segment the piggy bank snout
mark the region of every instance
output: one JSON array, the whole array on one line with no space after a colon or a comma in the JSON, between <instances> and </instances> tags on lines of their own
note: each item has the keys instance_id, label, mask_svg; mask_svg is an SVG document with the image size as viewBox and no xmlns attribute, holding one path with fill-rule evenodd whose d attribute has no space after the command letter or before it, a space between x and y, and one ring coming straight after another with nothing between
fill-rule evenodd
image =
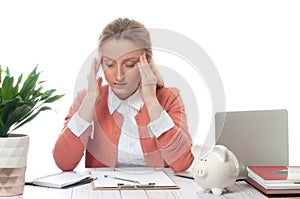
<instances>
[{"instance_id":1,"label":"piggy bank snout","mask_svg":"<svg viewBox=\"0 0 300 199\"><path fill-rule=\"evenodd\" d=\"M201 178L205 177L207 173L207 169L206 167L207 165L205 164L206 160L205 161L202 159L197 162L196 170L195 174L199 177Z\"/></svg>"},{"instance_id":2,"label":"piggy bank snout","mask_svg":"<svg viewBox=\"0 0 300 199\"><path fill-rule=\"evenodd\" d=\"M203 177L205 176L205 172L204 169L198 169L196 173L198 175L196 176Z\"/></svg>"}]
</instances>

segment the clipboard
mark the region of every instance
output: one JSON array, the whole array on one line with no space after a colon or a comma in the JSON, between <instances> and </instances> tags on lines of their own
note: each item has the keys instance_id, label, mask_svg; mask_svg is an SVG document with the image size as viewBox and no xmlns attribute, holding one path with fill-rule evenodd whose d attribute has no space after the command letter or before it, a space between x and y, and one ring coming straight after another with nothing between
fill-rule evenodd
<instances>
[{"instance_id":1,"label":"clipboard","mask_svg":"<svg viewBox=\"0 0 300 199\"><path fill-rule=\"evenodd\" d=\"M137 172L129 171L91 171L91 174L95 180L92 183L92 189L95 190L140 190L138 189L147 190L155 190L176 189L180 189L179 185L170 177L168 173L162 170L155 170L149 171L150 170L142 172L142 171Z\"/></svg>"}]
</instances>

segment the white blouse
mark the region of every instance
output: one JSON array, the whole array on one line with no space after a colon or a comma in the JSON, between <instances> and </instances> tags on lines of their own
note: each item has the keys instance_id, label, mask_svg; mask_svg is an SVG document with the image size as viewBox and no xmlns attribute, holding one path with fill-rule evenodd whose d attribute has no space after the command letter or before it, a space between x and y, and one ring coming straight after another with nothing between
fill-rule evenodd
<instances>
[{"instance_id":1,"label":"white blouse","mask_svg":"<svg viewBox=\"0 0 300 199\"><path fill-rule=\"evenodd\" d=\"M123 115L123 120L121 128L121 132L119 141L118 146L118 150L117 167L125 167L142 166L146 166L146 164L143 153L140 143L138 129L135 119L135 115L139 112L144 104L139 89L133 95L128 98L124 100L119 99L112 91L109 87L108 102L108 107L110 114L113 114L116 110ZM171 118L165 110L163 110L159 118L153 121L148 124L148 128L151 136L155 136L157 138L165 132L172 128L175 125ZM81 136L84 132L90 125L94 126L93 122L90 123L82 119L76 112L71 119L67 125L70 129L77 137ZM92 127L92 129L90 136L92 140L94 132Z\"/></svg>"}]
</instances>

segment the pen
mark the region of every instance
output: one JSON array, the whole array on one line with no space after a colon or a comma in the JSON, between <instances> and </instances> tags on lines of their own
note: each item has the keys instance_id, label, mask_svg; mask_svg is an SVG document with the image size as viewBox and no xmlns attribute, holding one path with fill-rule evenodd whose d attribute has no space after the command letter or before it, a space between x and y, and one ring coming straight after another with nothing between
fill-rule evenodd
<instances>
[{"instance_id":1,"label":"pen","mask_svg":"<svg viewBox=\"0 0 300 199\"><path fill-rule=\"evenodd\" d=\"M177 174L174 175L176 176L188 179L194 179L194 177L190 176L183 175Z\"/></svg>"},{"instance_id":2,"label":"pen","mask_svg":"<svg viewBox=\"0 0 300 199\"><path fill-rule=\"evenodd\" d=\"M113 176L105 175L104 174L104 178L109 178L109 177L114 179L121 180L125 181L130 182L141 184L139 181L135 180L127 179Z\"/></svg>"},{"instance_id":3,"label":"pen","mask_svg":"<svg viewBox=\"0 0 300 199\"><path fill-rule=\"evenodd\" d=\"M124 189L129 188L129 189L132 188L155 188L155 183L141 184L138 185L134 184L128 184L118 183L118 187L122 188L126 188Z\"/></svg>"}]
</instances>

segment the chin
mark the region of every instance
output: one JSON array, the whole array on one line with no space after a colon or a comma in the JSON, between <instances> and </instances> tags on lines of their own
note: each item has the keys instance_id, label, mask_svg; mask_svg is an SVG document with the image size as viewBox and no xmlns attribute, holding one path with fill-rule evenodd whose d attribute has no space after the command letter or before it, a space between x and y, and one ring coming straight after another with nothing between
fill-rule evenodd
<instances>
[{"instance_id":1,"label":"chin","mask_svg":"<svg viewBox=\"0 0 300 199\"><path fill-rule=\"evenodd\" d=\"M127 98L131 95L129 92L120 90L121 89L113 89L114 94L121 99L123 99L123 100Z\"/></svg>"},{"instance_id":2,"label":"chin","mask_svg":"<svg viewBox=\"0 0 300 199\"><path fill-rule=\"evenodd\" d=\"M122 100L126 99L135 93L136 90L132 91L128 92L130 91L121 92L117 92L119 91L117 90L114 91L115 95L117 95L120 99L124 99Z\"/></svg>"}]
</instances>

